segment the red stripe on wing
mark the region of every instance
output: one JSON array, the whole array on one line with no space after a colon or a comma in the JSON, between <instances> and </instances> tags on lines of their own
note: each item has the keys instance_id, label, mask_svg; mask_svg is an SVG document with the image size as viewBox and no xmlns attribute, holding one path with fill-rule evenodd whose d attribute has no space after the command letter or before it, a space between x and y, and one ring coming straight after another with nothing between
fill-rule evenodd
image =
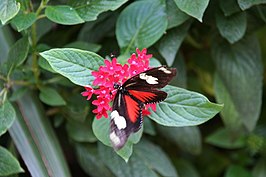
<instances>
[{"instance_id":1,"label":"red stripe on wing","mask_svg":"<svg viewBox=\"0 0 266 177\"><path fill-rule=\"evenodd\" d=\"M128 90L129 93L139 100L144 103L149 102L154 99L157 95L151 92L138 91L134 90Z\"/></svg>"},{"instance_id":2,"label":"red stripe on wing","mask_svg":"<svg viewBox=\"0 0 266 177\"><path fill-rule=\"evenodd\" d=\"M136 122L139 115L140 109L138 103L129 96L127 95L125 95L125 99L128 115L131 122L134 123Z\"/></svg>"}]
</instances>

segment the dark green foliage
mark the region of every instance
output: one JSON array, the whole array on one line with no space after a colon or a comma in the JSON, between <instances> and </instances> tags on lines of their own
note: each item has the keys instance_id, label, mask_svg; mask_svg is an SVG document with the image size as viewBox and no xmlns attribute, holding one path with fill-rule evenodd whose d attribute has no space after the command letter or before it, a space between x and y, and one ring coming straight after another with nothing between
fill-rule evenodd
<instances>
[{"instance_id":1,"label":"dark green foliage","mask_svg":"<svg viewBox=\"0 0 266 177\"><path fill-rule=\"evenodd\" d=\"M156 176L203 177L264 177L266 173L266 131L264 91L264 66L266 62L266 0L138 0L134 1L120 0L53 0L2 0L0 4L0 20L2 24L0 31L0 176L14 175L21 176L67 177L72 176L112 177L116 176L149 177ZM84 86L92 85L94 77L90 74L104 64L104 59L113 54L117 57L119 62L124 63L136 49L147 48L149 54L153 55L151 66L166 65L177 68L177 77L172 80L171 85L162 89L169 94L166 100L157 105L157 110L144 118L143 129L129 137L128 141L119 152L112 149L109 139L109 119L102 118L98 120L92 112L95 107L90 103L95 97L88 101L80 94L85 90ZM15 144L17 151L12 150Z\"/></svg>"}]
</instances>

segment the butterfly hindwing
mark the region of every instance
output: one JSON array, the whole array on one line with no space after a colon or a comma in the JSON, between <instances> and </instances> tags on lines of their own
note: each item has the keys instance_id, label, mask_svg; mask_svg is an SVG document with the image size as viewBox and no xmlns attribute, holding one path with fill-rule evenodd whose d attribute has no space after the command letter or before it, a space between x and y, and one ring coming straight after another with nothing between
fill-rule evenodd
<instances>
[{"instance_id":1,"label":"butterfly hindwing","mask_svg":"<svg viewBox=\"0 0 266 177\"><path fill-rule=\"evenodd\" d=\"M164 100L167 96L167 93L163 91L155 89L144 89L140 90L128 90L129 93L134 97L142 102L142 103L147 104L153 103L157 103Z\"/></svg>"},{"instance_id":2,"label":"butterfly hindwing","mask_svg":"<svg viewBox=\"0 0 266 177\"><path fill-rule=\"evenodd\" d=\"M111 142L113 146L115 149L119 149L124 146L130 134L136 132L140 129L142 122L142 109L138 102L130 97L131 96L123 94L120 92L118 92L115 97L113 105L111 114L110 135Z\"/></svg>"}]
</instances>

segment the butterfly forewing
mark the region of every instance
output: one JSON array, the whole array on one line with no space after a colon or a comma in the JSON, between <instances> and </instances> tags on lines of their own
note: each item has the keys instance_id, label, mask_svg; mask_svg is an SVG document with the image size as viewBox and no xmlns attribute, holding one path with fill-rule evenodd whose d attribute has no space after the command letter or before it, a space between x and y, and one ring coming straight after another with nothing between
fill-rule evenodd
<instances>
[{"instance_id":1,"label":"butterfly forewing","mask_svg":"<svg viewBox=\"0 0 266 177\"><path fill-rule=\"evenodd\" d=\"M117 150L123 147L131 133L137 132L141 128L142 122L142 110L145 105L151 103L157 103L164 100L167 96L167 93L158 89L163 87L167 85L176 74L176 69L162 66L155 68L151 69L136 75L129 79L121 86L117 90L112 107L111 118L110 137L113 147Z\"/></svg>"},{"instance_id":2,"label":"butterfly forewing","mask_svg":"<svg viewBox=\"0 0 266 177\"><path fill-rule=\"evenodd\" d=\"M174 68L168 68L164 66L159 66L161 67L153 68L151 69L136 75L126 81L122 86L128 90L132 89L133 90L138 90L142 88L151 89L155 89L162 88L167 85L176 74L176 69Z\"/></svg>"}]
</instances>

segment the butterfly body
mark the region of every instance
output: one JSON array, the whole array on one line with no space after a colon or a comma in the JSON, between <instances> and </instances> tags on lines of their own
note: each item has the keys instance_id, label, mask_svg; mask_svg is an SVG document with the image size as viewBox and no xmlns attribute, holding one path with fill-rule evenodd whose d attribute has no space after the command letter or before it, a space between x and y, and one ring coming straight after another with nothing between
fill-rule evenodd
<instances>
[{"instance_id":1,"label":"butterfly body","mask_svg":"<svg viewBox=\"0 0 266 177\"><path fill-rule=\"evenodd\" d=\"M167 93L157 89L165 87L176 74L176 69L172 68L168 68L164 66L160 66L162 67L153 68L138 74L130 78L122 85L115 83L113 88L117 89L112 108L111 116L110 133L110 139L113 146L115 150L121 149L124 145L131 134L137 132L141 128L143 120L142 115L142 111L146 104L157 103L164 100L167 96Z\"/></svg>"}]
</instances>

